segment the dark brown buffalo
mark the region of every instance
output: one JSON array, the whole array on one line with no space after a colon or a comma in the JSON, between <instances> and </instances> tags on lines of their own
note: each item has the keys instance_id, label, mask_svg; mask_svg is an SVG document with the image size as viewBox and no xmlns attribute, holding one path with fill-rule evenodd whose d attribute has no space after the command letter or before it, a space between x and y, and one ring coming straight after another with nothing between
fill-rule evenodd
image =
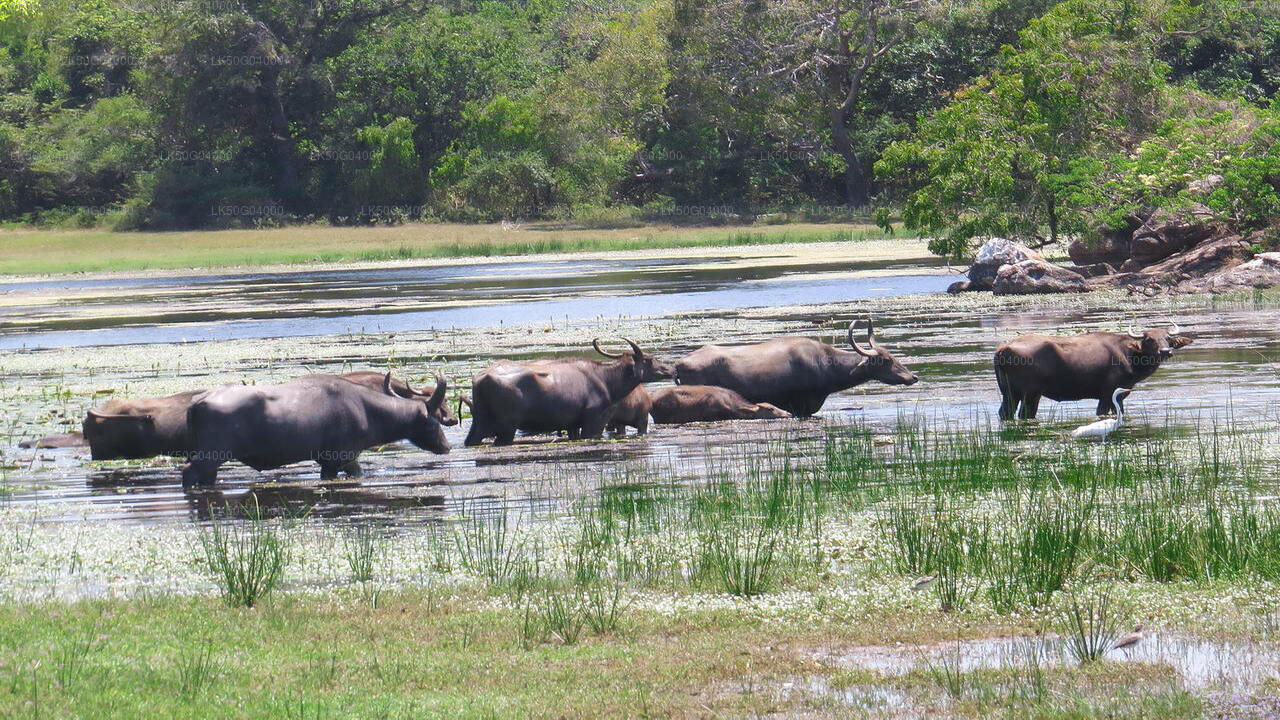
<instances>
[{"instance_id":1,"label":"dark brown buffalo","mask_svg":"<svg viewBox=\"0 0 1280 720\"><path fill-rule=\"evenodd\" d=\"M752 345L732 346L706 345L676 363L677 381L682 385L713 385L732 389L752 403L766 402L800 417L809 417L820 409L829 395L873 380L892 385L912 385L919 379L874 339L872 324L869 318L867 324L868 349L862 347L853 339L854 322L849 325L846 336L854 352L840 350L824 343L806 337L783 337Z\"/></svg>"},{"instance_id":2,"label":"dark brown buffalo","mask_svg":"<svg viewBox=\"0 0 1280 720\"><path fill-rule=\"evenodd\" d=\"M1016 415L1024 419L1035 419L1041 397L1057 401L1092 399L1098 401L1096 414L1103 415L1115 412L1110 398L1117 388L1130 388L1151 376L1163 362L1172 357L1174 350L1192 344L1192 339L1182 335L1175 324L1171 330L1151 329L1141 332L1115 333L1097 332L1068 337L1037 335L1021 336L999 346L994 355L994 370L1002 398L999 414L1002 419L1011 419Z\"/></svg>"},{"instance_id":3,"label":"dark brown buffalo","mask_svg":"<svg viewBox=\"0 0 1280 720\"><path fill-rule=\"evenodd\" d=\"M83 435L91 449L91 457L96 460L148 458L159 455L184 457L189 447L187 435L186 414L193 398L205 390L195 390L158 398L114 399L88 412L83 425ZM337 378L380 392L388 392L394 395L423 402L435 418L444 425L456 425L458 421L445 402L447 382L439 375L433 392L427 393L416 390L394 377L389 387L384 387L384 374L376 371L356 371L340 375L319 374L304 376L298 380Z\"/></svg>"},{"instance_id":4,"label":"dark brown buffalo","mask_svg":"<svg viewBox=\"0 0 1280 720\"><path fill-rule=\"evenodd\" d=\"M616 435L624 435L628 426L634 427L639 435L647 434L651 403L650 395L642 385L636 387L620 401L613 405L608 426L609 432Z\"/></svg>"},{"instance_id":5,"label":"dark brown buffalo","mask_svg":"<svg viewBox=\"0 0 1280 720\"><path fill-rule=\"evenodd\" d=\"M391 374L385 374L383 391L375 391L337 377L309 377L277 385L260 386L224 385L195 397L187 413L192 447L183 475L184 485L213 484L220 466L233 458L259 471L305 461L317 461L324 479L334 478L339 471L356 478L362 473L357 459L364 449L407 439L422 449L443 455L450 449L442 427L423 402L399 397L393 392Z\"/></svg>"},{"instance_id":6,"label":"dark brown buffalo","mask_svg":"<svg viewBox=\"0 0 1280 720\"><path fill-rule=\"evenodd\" d=\"M672 377L673 371L669 365L644 353L634 342L626 339L631 351L613 354L601 350L597 340L592 343L598 353L614 360L608 363L582 358L571 358L523 362L503 361L490 366L475 377L472 390L472 424L465 443L468 447L477 445L492 437L498 445L510 444L519 430L528 433L552 433L563 430L573 439L600 437L609 421L612 406L641 384Z\"/></svg>"},{"instance_id":7,"label":"dark brown buffalo","mask_svg":"<svg viewBox=\"0 0 1280 720\"><path fill-rule=\"evenodd\" d=\"M650 412L655 422L661 424L678 424L707 421L792 418L792 414L769 403L752 403L737 392L723 387L704 385L680 385L661 389L652 394L652 406Z\"/></svg>"},{"instance_id":8,"label":"dark brown buffalo","mask_svg":"<svg viewBox=\"0 0 1280 720\"><path fill-rule=\"evenodd\" d=\"M88 411L82 425L83 434L91 449L91 457L95 460L148 458L159 455L184 456L189 447L186 414L193 398L204 390L196 390L156 398L114 399Z\"/></svg>"}]
</instances>

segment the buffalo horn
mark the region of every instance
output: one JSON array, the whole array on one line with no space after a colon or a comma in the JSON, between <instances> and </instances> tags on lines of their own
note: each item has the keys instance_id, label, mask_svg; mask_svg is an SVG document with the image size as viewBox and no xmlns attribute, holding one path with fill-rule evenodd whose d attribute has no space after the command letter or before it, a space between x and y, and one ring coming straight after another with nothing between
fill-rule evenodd
<instances>
[{"instance_id":1,"label":"buffalo horn","mask_svg":"<svg viewBox=\"0 0 1280 720\"><path fill-rule=\"evenodd\" d=\"M608 358L616 359L623 357L622 353L612 354L602 349L599 344L599 338L594 338L592 344L595 350L601 355Z\"/></svg>"},{"instance_id":2,"label":"buffalo horn","mask_svg":"<svg viewBox=\"0 0 1280 720\"><path fill-rule=\"evenodd\" d=\"M443 375L436 373L436 385L434 391L427 402L427 406L430 410L435 411L444 404L447 388L447 382Z\"/></svg>"},{"instance_id":3,"label":"buffalo horn","mask_svg":"<svg viewBox=\"0 0 1280 720\"><path fill-rule=\"evenodd\" d=\"M1169 332L1174 335L1180 335L1181 331L1179 326L1176 322L1170 321L1170 328Z\"/></svg>"},{"instance_id":4,"label":"buffalo horn","mask_svg":"<svg viewBox=\"0 0 1280 720\"><path fill-rule=\"evenodd\" d=\"M871 348L870 350L864 349L855 341L853 332L858 320L856 319L851 322L847 330L847 338L849 343L857 353L865 357L872 357L878 354L874 351L875 343L871 318L867 317L867 336L868 342Z\"/></svg>"},{"instance_id":5,"label":"buffalo horn","mask_svg":"<svg viewBox=\"0 0 1280 720\"><path fill-rule=\"evenodd\" d=\"M1141 339L1144 337L1144 333L1140 332L1135 332L1131 325L1129 326L1126 331L1128 335L1132 338L1137 339Z\"/></svg>"},{"instance_id":6,"label":"buffalo horn","mask_svg":"<svg viewBox=\"0 0 1280 720\"><path fill-rule=\"evenodd\" d=\"M643 359L644 354L640 347L636 343L629 339L624 337L623 339L632 349L634 356L637 360Z\"/></svg>"}]
</instances>

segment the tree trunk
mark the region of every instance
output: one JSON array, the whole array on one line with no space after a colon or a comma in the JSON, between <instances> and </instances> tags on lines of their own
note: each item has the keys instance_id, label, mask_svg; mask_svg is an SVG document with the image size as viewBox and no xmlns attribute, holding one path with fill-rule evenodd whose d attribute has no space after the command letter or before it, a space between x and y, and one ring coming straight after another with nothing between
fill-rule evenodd
<instances>
[{"instance_id":1,"label":"tree trunk","mask_svg":"<svg viewBox=\"0 0 1280 720\"><path fill-rule=\"evenodd\" d=\"M276 185L281 201L291 209L296 209L296 204L301 196L295 144L289 130L287 117L284 109L279 86L280 71L278 66L269 63L264 72L261 91L268 118L269 141L276 172Z\"/></svg>"},{"instance_id":2,"label":"tree trunk","mask_svg":"<svg viewBox=\"0 0 1280 720\"><path fill-rule=\"evenodd\" d=\"M847 163L844 175L845 185L845 202L850 205L864 205L868 199L868 191L864 168L852 146L848 132L848 124L851 114L851 108L846 109L847 103L832 110L831 125L834 151Z\"/></svg>"}]
</instances>

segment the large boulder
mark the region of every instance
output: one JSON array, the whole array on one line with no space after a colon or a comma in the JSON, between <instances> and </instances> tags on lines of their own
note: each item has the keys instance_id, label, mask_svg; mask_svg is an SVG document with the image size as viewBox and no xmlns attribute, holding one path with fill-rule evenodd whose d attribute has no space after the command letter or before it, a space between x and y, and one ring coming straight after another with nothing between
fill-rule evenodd
<instances>
[{"instance_id":1,"label":"large boulder","mask_svg":"<svg viewBox=\"0 0 1280 720\"><path fill-rule=\"evenodd\" d=\"M1017 295L1086 292L1088 288L1083 276L1069 269L1049 263L1041 259L1028 259L1016 263L1003 265L999 268L993 287L994 295Z\"/></svg>"},{"instance_id":2,"label":"large boulder","mask_svg":"<svg viewBox=\"0 0 1280 720\"><path fill-rule=\"evenodd\" d=\"M1228 292L1280 286L1280 251L1257 254L1253 259L1201 279L1186 283L1178 289L1187 292Z\"/></svg>"},{"instance_id":3,"label":"large boulder","mask_svg":"<svg viewBox=\"0 0 1280 720\"><path fill-rule=\"evenodd\" d=\"M1213 221L1214 213L1202 204L1196 203L1176 212L1163 209L1155 211L1133 234L1129 247L1130 260L1143 267L1162 260L1187 249L1211 237L1221 231Z\"/></svg>"},{"instance_id":4,"label":"large boulder","mask_svg":"<svg viewBox=\"0 0 1280 720\"><path fill-rule=\"evenodd\" d=\"M968 271L969 285L963 290L993 290L998 270L1004 265L1014 264L1027 260L1033 260L1044 262L1044 258L1038 253L1022 244L1003 238L991 238L983 244L978 251L973 264Z\"/></svg>"},{"instance_id":5,"label":"large boulder","mask_svg":"<svg viewBox=\"0 0 1280 720\"><path fill-rule=\"evenodd\" d=\"M1228 235L1203 242L1188 250L1136 271L1128 271L1089 280L1092 287L1124 287L1149 294L1153 292L1165 291L1235 267L1246 261L1250 256L1249 248L1255 239L1242 237L1238 235Z\"/></svg>"},{"instance_id":6,"label":"large boulder","mask_svg":"<svg viewBox=\"0 0 1280 720\"><path fill-rule=\"evenodd\" d=\"M1119 266L1131 257L1131 245L1134 233L1150 215L1144 214L1140 216L1128 216L1121 228L1097 230L1086 238L1077 238L1068 244L1067 251L1069 257L1077 266L1085 266L1103 263Z\"/></svg>"}]
</instances>

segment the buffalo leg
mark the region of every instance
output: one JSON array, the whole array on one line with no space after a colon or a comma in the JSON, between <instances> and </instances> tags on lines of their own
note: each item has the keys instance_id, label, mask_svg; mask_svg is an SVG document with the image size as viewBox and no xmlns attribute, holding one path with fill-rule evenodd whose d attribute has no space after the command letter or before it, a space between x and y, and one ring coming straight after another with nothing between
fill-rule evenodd
<instances>
[{"instance_id":1,"label":"buffalo leg","mask_svg":"<svg viewBox=\"0 0 1280 720\"><path fill-rule=\"evenodd\" d=\"M505 446L513 444L516 432L516 428L500 428L495 433L495 446Z\"/></svg>"},{"instance_id":2,"label":"buffalo leg","mask_svg":"<svg viewBox=\"0 0 1280 720\"><path fill-rule=\"evenodd\" d=\"M645 435L647 432L649 421L648 414L638 420L636 426L638 436L639 435ZM622 429L625 435L625 425Z\"/></svg>"},{"instance_id":3,"label":"buffalo leg","mask_svg":"<svg viewBox=\"0 0 1280 720\"><path fill-rule=\"evenodd\" d=\"M359 478L364 474L357 458L352 460L340 468L342 473L351 478Z\"/></svg>"},{"instance_id":4,"label":"buffalo leg","mask_svg":"<svg viewBox=\"0 0 1280 720\"><path fill-rule=\"evenodd\" d=\"M493 430L493 425L491 421L491 413L484 396L477 394L471 404L471 425L467 436L464 442L464 446L469 447L479 446L488 438L497 435Z\"/></svg>"},{"instance_id":5,"label":"buffalo leg","mask_svg":"<svg viewBox=\"0 0 1280 720\"><path fill-rule=\"evenodd\" d=\"M1041 396L1035 393L1029 393L1023 396L1021 405L1020 416L1023 419L1035 419L1038 412L1038 407Z\"/></svg>"},{"instance_id":6,"label":"buffalo leg","mask_svg":"<svg viewBox=\"0 0 1280 720\"><path fill-rule=\"evenodd\" d=\"M1109 398L1105 398L1100 400L1099 401L1096 411L1096 415L1100 417L1112 415L1115 411L1114 407Z\"/></svg>"},{"instance_id":7,"label":"buffalo leg","mask_svg":"<svg viewBox=\"0 0 1280 720\"><path fill-rule=\"evenodd\" d=\"M468 447L472 447L481 445L485 439L492 435L486 431L486 424L479 411L479 406L473 407L471 425L467 436L464 442L464 446Z\"/></svg>"},{"instance_id":8,"label":"buffalo leg","mask_svg":"<svg viewBox=\"0 0 1280 720\"><path fill-rule=\"evenodd\" d=\"M1002 400L999 411L999 416L1001 420L1013 420L1018 409L1018 400L1011 389L1008 385L1008 380L999 372L997 372L997 382L1001 395Z\"/></svg>"},{"instance_id":9,"label":"buffalo leg","mask_svg":"<svg viewBox=\"0 0 1280 720\"><path fill-rule=\"evenodd\" d=\"M582 419L581 427L579 429L581 437L589 439L597 439L601 438L610 418L608 409L606 407L602 412L586 414ZM623 428L625 433L625 424Z\"/></svg>"},{"instance_id":10,"label":"buffalo leg","mask_svg":"<svg viewBox=\"0 0 1280 720\"><path fill-rule=\"evenodd\" d=\"M214 461L207 461L193 460L182 470L183 486L188 487L199 485L213 485L216 481L217 473L221 463Z\"/></svg>"},{"instance_id":11,"label":"buffalo leg","mask_svg":"<svg viewBox=\"0 0 1280 720\"><path fill-rule=\"evenodd\" d=\"M577 441L582 438L583 432L581 427L572 427L567 430L567 438L571 441Z\"/></svg>"}]
</instances>

